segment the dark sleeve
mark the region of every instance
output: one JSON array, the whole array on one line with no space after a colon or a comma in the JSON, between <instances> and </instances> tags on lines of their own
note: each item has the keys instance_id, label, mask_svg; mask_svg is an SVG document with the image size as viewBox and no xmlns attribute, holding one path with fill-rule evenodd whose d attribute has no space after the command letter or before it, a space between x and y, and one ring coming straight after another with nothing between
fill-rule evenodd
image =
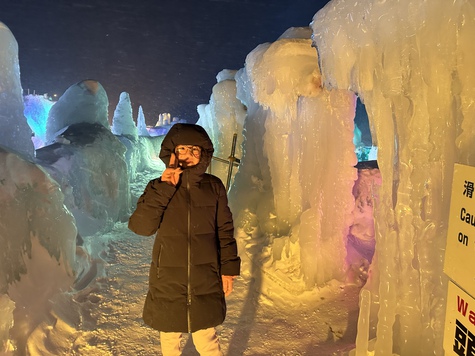
<instances>
[{"instance_id":1,"label":"dark sleeve","mask_svg":"<svg viewBox=\"0 0 475 356\"><path fill-rule=\"evenodd\" d=\"M221 275L236 276L240 274L240 267L241 261L238 255L236 241L234 237L234 228L232 214L229 208L226 192L224 186L220 184L217 215L217 225L220 248L221 268Z\"/></svg>"},{"instance_id":2,"label":"dark sleeve","mask_svg":"<svg viewBox=\"0 0 475 356\"><path fill-rule=\"evenodd\" d=\"M176 188L164 182L161 182L160 177L149 182L144 191L138 200L136 209L129 219L128 228L137 234L145 236L153 235L159 228L163 214L169 202L176 191Z\"/></svg>"}]
</instances>

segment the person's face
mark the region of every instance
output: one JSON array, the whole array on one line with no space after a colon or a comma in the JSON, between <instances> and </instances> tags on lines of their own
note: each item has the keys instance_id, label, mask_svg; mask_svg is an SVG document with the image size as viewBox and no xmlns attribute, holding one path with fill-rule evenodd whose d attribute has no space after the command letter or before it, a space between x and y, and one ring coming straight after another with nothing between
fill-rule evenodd
<instances>
[{"instance_id":1,"label":"person's face","mask_svg":"<svg viewBox=\"0 0 475 356\"><path fill-rule=\"evenodd\" d=\"M175 153L178 159L179 165L185 168L197 165L199 163L201 156L201 149L199 146L185 145L179 145L175 147Z\"/></svg>"}]
</instances>

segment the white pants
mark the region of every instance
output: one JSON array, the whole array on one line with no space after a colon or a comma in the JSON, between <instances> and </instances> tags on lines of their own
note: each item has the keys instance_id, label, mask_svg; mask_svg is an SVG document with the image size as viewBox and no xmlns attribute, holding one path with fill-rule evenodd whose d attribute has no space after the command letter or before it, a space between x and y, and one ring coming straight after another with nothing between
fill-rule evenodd
<instances>
[{"instance_id":1,"label":"white pants","mask_svg":"<svg viewBox=\"0 0 475 356\"><path fill-rule=\"evenodd\" d=\"M219 344L219 342L215 328L208 328L191 333L192 338L196 349L201 356L223 356ZM161 348L163 356L182 356L180 344L182 333L176 332L160 332L160 338Z\"/></svg>"}]
</instances>

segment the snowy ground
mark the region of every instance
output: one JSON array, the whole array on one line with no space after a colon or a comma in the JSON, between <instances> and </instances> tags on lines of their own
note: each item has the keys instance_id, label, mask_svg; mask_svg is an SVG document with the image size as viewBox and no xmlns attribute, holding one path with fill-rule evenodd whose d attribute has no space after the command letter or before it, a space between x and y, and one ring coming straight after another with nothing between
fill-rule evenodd
<instances>
[{"instance_id":1,"label":"snowy ground","mask_svg":"<svg viewBox=\"0 0 475 356\"><path fill-rule=\"evenodd\" d=\"M336 282L324 288L296 296L262 273L261 269L250 261L246 248L260 248L255 244L246 242L238 236L241 257L243 261L243 273L235 282L235 290L227 300L228 306L227 320L218 328L224 355L344 355L354 347L358 309L358 297L359 287ZM126 222L117 223L113 231L103 236L86 239L84 244L89 250L97 252L98 263L93 263L78 292L73 295L79 319L77 329L58 331L62 328L56 321L55 332L67 336L69 346L64 347L75 355L160 355L158 333L144 325L141 318L142 306L147 290L148 271L153 238L137 236L128 230ZM60 308L56 305L54 313L66 322L62 329L68 329L68 314L74 314L66 307ZM134 195L139 195L150 177L145 175L132 186ZM198 355L189 339L184 337L184 355ZM49 335L47 339L54 340L54 335ZM243 231L238 231L238 235L243 235Z\"/></svg>"}]
</instances>

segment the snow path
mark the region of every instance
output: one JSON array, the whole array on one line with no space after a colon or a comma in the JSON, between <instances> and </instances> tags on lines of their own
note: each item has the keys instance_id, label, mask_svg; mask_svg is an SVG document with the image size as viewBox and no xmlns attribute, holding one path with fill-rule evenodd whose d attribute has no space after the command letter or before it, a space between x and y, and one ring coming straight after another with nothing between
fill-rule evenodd
<instances>
[{"instance_id":1,"label":"snow path","mask_svg":"<svg viewBox=\"0 0 475 356\"><path fill-rule=\"evenodd\" d=\"M340 355L354 347L356 319L357 320L358 288L354 286L341 286L336 283L317 292L307 292L302 296L297 297L286 292L283 288L257 276L250 277L248 272L244 271L244 277L237 278L234 291L228 299L228 310L226 322L218 328L224 355ZM141 318L143 302L148 288L148 271L153 238L138 236L127 230L126 223L121 223L109 234L102 236L106 239L110 238L106 244L106 253L103 257L106 262L105 270L107 277L96 279L97 287L89 290L86 298L80 301L83 309L89 305L90 321L83 315L83 330L88 328L76 342L78 355L160 355L158 333L144 325ZM184 355L198 355L189 339L185 335L184 342ZM241 254L244 260L243 267L248 266L250 262Z\"/></svg>"}]
</instances>

